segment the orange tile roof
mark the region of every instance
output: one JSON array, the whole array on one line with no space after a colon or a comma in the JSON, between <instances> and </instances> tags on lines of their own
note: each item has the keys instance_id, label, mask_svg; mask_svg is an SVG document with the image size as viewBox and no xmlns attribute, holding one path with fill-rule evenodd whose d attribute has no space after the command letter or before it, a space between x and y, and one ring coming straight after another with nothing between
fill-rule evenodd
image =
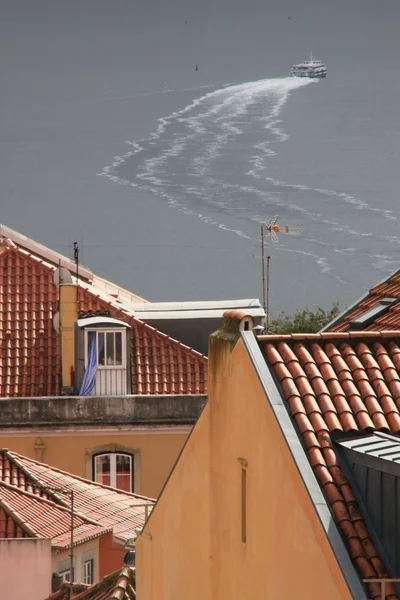
<instances>
[{"instance_id":1,"label":"orange tile roof","mask_svg":"<svg viewBox=\"0 0 400 600\"><path fill-rule=\"evenodd\" d=\"M385 281L370 289L367 295L360 300L341 316L335 320L332 325L328 325L324 331L348 331L351 327L350 322L378 304L384 297L396 298L400 298L400 271L393 274ZM372 323L365 327L366 331L394 330L400 330L400 302L389 307L382 315L375 318Z\"/></svg>"},{"instance_id":2,"label":"orange tile roof","mask_svg":"<svg viewBox=\"0 0 400 600\"><path fill-rule=\"evenodd\" d=\"M48 488L59 488L74 492L74 507L76 514L86 522L108 531L113 530L114 537L123 543L136 536L136 529L143 527L145 519L145 510L143 505L148 504L151 508L155 502L151 499L115 489L87 480L6 450L0 450L0 481L7 490L12 488L24 492L27 497L36 496L41 489L41 497L69 512L69 497ZM60 537L59 543L69 543L67 539ZM30 524L29 518L26 523Z\"/></svg>"},{"instance_id":3,"label":"orange tile roof","mask_svg":"<svg viewBox=\"0 0 400 600\"><path fill-rule=\"evenodd\" d=\"M76 584L72 584L73 593L72 600L136 600L136 587L135 568L125 567L124 568L104 577L103 580L94 585ZM69 600L70 584L64 582L58 591L51 594L46 600Z\"/></svg>"},{"instance_id":4,"label":"orange tile roof","mask_svg":"<svg viewBox=\"0 0 400 600\"><path fill-rule=\"evenodd\" d=\"M0 397L52 396L60 394L60 348L59 337L53 327L53 316L58 310L58 290L53 281L58 264L50 261L54 253L29 240L30 247L36 247L37 253L27 249L6 237L0 237L0 322ZM207 380L207 357L164 334L136 318L134 314L134 303L142 299L92 274L90 280L80 274L77 279L73 272L73 280L79 286L78 299L80 313L91 311L108 311L112 317L125 321L131 326L132 394L206 394Z\"/></svg>"},{"instance_id":5,"label":"orange tile roof","mask_svg":"<svg viewBox=\"0 0 400 600\"><path fill-rule=\"evenodd\" d=\"M280 391L287 401L288 408L302 437L311 466L331 507L337 525L347 545L350 555L362 578L377 578L387 576L386 568L373 543L351 488L342 471L332 444L331 433L337 431L355 433L363 433L375 430L400 434L400 332L383 332L326 333L310 335L260 336L258 340L267 362L276 377ZM376 599L381 598L380 584L368 584L370 597ZM387 598L397 598L394 589L387 584Z\"/></svg>"}]
</instances>

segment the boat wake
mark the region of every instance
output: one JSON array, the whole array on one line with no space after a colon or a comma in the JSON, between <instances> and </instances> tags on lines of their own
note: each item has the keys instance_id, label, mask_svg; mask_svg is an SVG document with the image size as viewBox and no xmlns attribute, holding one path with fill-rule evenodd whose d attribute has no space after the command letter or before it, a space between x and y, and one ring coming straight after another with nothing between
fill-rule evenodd
<instances>
[{"instance_id":1,"label":"boat wake","mask_svg":"<svg viewBox=\"0 0 400 600\"><path fill-rule=\"evenodd\" d=\"M269 145L284 141L287 137L280 127L279 114L290 93L295 90L310 84L312 80L286 79L269 79L227 86L208 93L197 99L183 109L159 120L157 129L146 139L125 142L128 148L124 154L114 157L112 164L103 168L100 174L118 183L149 191L162 198L171 207L195 216L210 224L235 233L243 238L252 238L241 230L233 229L208 214L208 209L216 209L219 214L226 212L231 215L245 211L230 197L229 190L235 192L235 186L230 185L230 170L238 158L251 166L253 158L246 158L248 147L243 145L239 158L231 143L241 143L241 139L257 132L261 138L269 137L269 141L263 141L262 151L265 156L276 154ZM218 167L225 163L224 172Z\"/></svg>"},{"instance_id":2,"label":"boat wake","mask_svg":"<svg viewBox=\"0 0 400 600\"><path fill-rule=\"evenodd\" d=\"M159 197L170 207L246 239L258 242L258 225L277 211L284 220L299 223L303 233L293 237L287 236L277 247L277 251L296 253L313 261L319 270L343 281L332 268L332 257L338 254L349 255L349 236L362 240L375 234L358 225L360 213L392 220L398 219L391 211L373 207L349 194L328 189L314 188L278 180L272 176L277 144L284 142L288 137L282 127L280 114L291 93L317 82L313 79L289 77L280 79L269 79L227 86L203 95L181 110L159 120L156 130L146 139L126 142L127 150L99 173L117 183L133 186ZM388 270L388 256L384 254L372 263L377 269ZM336 233L328 243L322 229Z\"/></svg>"}]
</instances>

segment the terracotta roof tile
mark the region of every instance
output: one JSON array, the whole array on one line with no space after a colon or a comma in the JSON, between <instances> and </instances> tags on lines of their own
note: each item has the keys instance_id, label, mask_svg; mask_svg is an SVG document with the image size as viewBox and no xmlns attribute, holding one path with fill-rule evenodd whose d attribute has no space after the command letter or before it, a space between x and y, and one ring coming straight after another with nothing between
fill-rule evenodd
<instances>
[{"instance_id":1,"label":"terracotta roof tile","mask_svg":"<svg viewBox=\"0 0 400 600\"><path fill-rule=\"evenodd\" d=\"M51 594L46 600L69 600L70 597L72 600L136 600L136 587L135 568L125 567L124 568L104 577L103 580L94 585L76 584L72 584L73 596L70 596L70 584L66 583L62 584L60 590Z\"/></svg>"},{"instance_id":2,"label":"terracotta roof tile","mask_svg":"<svg viewBox=\"0 0 400 600\"><path fill-rule=\"evenodd\" d=\"M112 488L87 480L6 450L0 450L0 485L10 486L10 471L14 476L15 489L24 492L34 499L37 496L58 505L68 512L69 506L69 498L62 494L50 490L49 488L61 488L74 491L74 505L76 514L87 523L104 528L108 531L113 529L114 537L123 542L135 537L137 528L143 527L145 519L145 510L143 505L147 504L152 508L154 500ZM65 542L64 538L60 538L59 543ZM35 518L32 512L31 518Z\"/></svg>"},{"instance_id":3,"label":"terracotta roof tile","mask_svg":"<svg viewBox=\"0 0 400 600\"><path fill-rule=\"evenodd\" d=\"M71 533L71 515L70 510L36 494L32 494L14 486L10 486L0 481L0 503L3 519L3 529L4 537L43 537L52 539L52 546L56 548L65 549L70 545ZM102 536L110 530L99 524L93 524L77 513L74 517L74 544L79 544L96 537Z\"/></svg>"},{"instance_id":4,"label":"terracotta roof tile","mask_svg":"<svg viewBox=\"0 0 400 600\"><path fill-rule=\"evenodd\" d=\"M400 433L400 379L398 374L400 366L400 332L385 332L384 336L374 332L364 332L336 334L328 332L315 335L259 336L258 340L267 362L274 374L281 392L285 398L290 412L302 436L309 461L332 510L336 522L347 545L351 557L363 579L387 577L387 572L370 536L351 488L341 469L331 441L331 433L336 430L362 433L376 429L396 433ZM381 598L380 584L368 584L370 598ZM388 585L385 598L397 598L393 587Z\"/></svg>"},{"instance_id":5,"label":"terracotta roof tile","mask_svg":"<svg viewBox=\"0 0 400 600\"><path fill-rule=\"evenodd\" d=\"M60 394L60 342L53 325L53 316L58 310L58 290L54 284L53 277L58 265L19 246L7 238L0 237L0 319L0 397L48 396ZM207 387L207 357L171 338L136 318L132 307L135 301L142 299L95 276L92 281L73 276L79 287L78 296L79 313L108 310L112 317L125 321L131 326L132 394L205 394Z\"/></svg>"},{"instance_id":6,"label":"terracotta roof tile","mask_svg":"<svg viewBox=\"0 0 400 600\"><path fill-rule=\"evenodd\" d=\"M351 329L350 321L364 314L371 308L377 305L385 297L400 299L400 273L396 272L390 276L387 280L370 289L368 294L341 317L333 322L333 324L327 327L325 331L345 332ZM387 311L377 317L365 328L369 331L400 330L400 302L387 307Z\"/></svg>"}]
</instances>

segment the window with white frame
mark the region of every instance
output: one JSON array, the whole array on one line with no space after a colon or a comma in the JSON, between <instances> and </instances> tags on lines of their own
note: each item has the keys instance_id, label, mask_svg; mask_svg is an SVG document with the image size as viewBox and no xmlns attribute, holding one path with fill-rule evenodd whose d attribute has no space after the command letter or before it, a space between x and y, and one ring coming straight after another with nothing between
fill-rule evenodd
<instances>
[{"instance_id":1,"label":"window with white frame","mask_svg":"<svg viewBox=\"0 0 400 600\"><path fill-rule=\"evenodd\" d=\"M66 582L70 582L71 580L70 573L70 569L65 569L67 570L59 571L58 574L62 581Z\"/></svg>"},{"instance_id":2,"label":"window with white frame","mask_svg":"<svg viewBox=\"0 0 400 600\"><path fill-rule=\"evenodd\" d=\"M83 562L83 583L88 584L93 584L94 582L94 559L90 559Z\"/></svg>"},{"instance_id":3,"label":"window with white frame","mask_svg":"<svg viewBox=\"0 0 400 600\"><path fill-rule=\"evenodd\" d=\"M117 367L122 368L126 368L126 330L114 330L108 329L106 330L87 330L86 335L87 333L86 353L88 353L89 344L94 338L96 341L96 349L97 367L100 369L113 368ZM86 365L88 363L86 355Z\"/></svg>"},{"instance_id":4,"label":"window with white frame","mask_svg":"<svg viewBox=\"0 0 400 600\"><path fill-rule=\"evenodd\" d=\"M130 492L134 491L134 472L133 455L122 453L104 453L93 456L94 466L94 480L99 483L122 490Z\"/></svg>"}]
</instances>

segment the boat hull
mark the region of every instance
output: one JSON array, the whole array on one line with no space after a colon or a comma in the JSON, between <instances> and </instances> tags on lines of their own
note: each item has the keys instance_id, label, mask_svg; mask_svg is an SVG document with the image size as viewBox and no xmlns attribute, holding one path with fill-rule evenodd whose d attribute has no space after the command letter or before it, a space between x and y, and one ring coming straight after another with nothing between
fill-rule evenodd
<instances>
[{"instance_id":1,"label":"boat hull","mask_svg":"<svg viewBox=\"0 0 400 600\"><path fill-rule=\"evenodd\" d=\"M296 77L318 79L326 78L327 77L327 73L320 73L316 74L312 73L291 73L292 78L293 77Z\"/></svg>"}]
</instances>

